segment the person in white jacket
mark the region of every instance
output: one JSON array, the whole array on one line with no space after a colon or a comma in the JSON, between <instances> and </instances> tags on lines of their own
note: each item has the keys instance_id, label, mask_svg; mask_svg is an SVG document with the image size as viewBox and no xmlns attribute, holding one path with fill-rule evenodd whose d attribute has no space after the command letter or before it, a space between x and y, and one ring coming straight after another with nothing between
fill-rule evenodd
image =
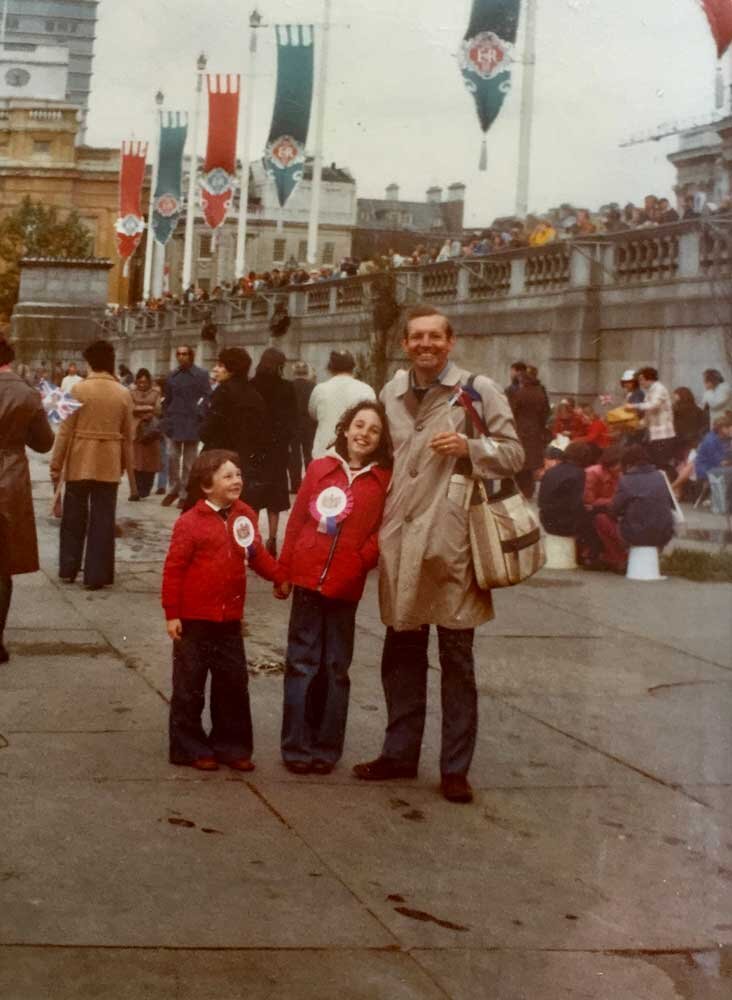
<instances>
[{"instance_id":1,"label":"person in white jacket","mask_svg":"<svg viewBox=\"0 0 732 1000\"><path fill-rule=\"evenodd\" d=\"M710 427L718 419L725 416L726 412L732 409L732 392L729 385L717 369L706 369L703 374L703 378L705 389L703 396L702 405L708 407L709 411Z\"/></svg>"},{"instance_id":2,"label":"person in white jacket","mask_svg":"<svg viewBox=\"0 0 732 1000\"><path fill-rule=\"evenodd\" d=\"M322 458L336 437L336 426L343 413L356 403L368 400L375 401L377 397L372 387L354 377L355 359L349 351L331 351L328 367L331 377L326 381L315 386L310 397L308 409L313 420L317 421L317 428L313 445L312 458Z\"/></svg>"}]
</instances>

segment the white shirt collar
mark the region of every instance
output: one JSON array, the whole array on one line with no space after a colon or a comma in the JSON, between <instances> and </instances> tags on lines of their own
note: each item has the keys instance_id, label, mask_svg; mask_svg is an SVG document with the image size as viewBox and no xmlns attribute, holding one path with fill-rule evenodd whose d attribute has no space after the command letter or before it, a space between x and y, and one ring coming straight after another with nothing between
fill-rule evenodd
<instances>
[{"instance_id":1,"label":"white shirt collar","mask_svg":"<svg viewBox=\"0 0 732 1000\"><path fill-rule=\"evenodd\" d=\"M351 469L347 461L332 447L326 454L337 459L345 472L350 486L357 477L371 470L376 464L376 462L372 462L365 466L359 469Z\"/></svg>"}]
</instances>

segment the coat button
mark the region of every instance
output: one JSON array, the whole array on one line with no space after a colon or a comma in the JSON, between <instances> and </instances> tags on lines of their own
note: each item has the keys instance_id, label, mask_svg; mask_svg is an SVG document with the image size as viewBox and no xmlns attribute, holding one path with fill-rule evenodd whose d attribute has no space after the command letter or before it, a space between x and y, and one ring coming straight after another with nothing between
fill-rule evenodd
<instances>
[{"instance_id":1,"label":"coat button","mask_svg":"<svg viewBox=\"0 0 732 1000\"><path fill-rule=\"evenodd\" d=\"M411 469L409 473L410 477L415 478L419 475L418 470L414 469Z\"/></svg>"},{"instance_id":2,"label":"coat button","mask_svg":"<svg viewBox=\"0 0 732 1000\"><path fill-rule=\"evenodd\" d=\"M411 514L407 514L404 518L404 522L407 523L411 523L412 521L412 516Z\"/></svg>"},{"instance_id":3,"label":"coat button","mask_svg":"<svg viewBox=\"0 0 732 1000\"><path fill-rule=\"evenodd\" d=\"M421 431L424 429L424 425L420 423L415 426L415 430L417 431Z\"/></svg>"}]
</instances>

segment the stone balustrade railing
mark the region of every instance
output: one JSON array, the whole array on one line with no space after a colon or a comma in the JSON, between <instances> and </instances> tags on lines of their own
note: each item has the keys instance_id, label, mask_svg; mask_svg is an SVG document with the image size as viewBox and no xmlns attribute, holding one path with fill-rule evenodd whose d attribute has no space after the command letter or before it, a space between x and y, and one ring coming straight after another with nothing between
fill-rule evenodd
<instances>
[{"instance_id":1,"label":"stone balustrade railing","mask_svg":"<svg viewBox=\"0 0 732 1000\"><path fill-rule=\"evenodd\" d=\"M468 258L421 267L404 267L388 273L395 279L397 300L401 303L429 302L443 306L487 302L592 287L623 287L689 279L732 278L732 218L718 218L550 244L543 247L505 250L483 257ZM195 328L212 321L220 325L258 323L269 320L278 304L285 303L291 318L317 318L369 311L385 274L374 274L262 292L247 298L229 298L189 304L167 304L163 310L134 309L106 319L103 324L106 335L128 338L151 333L158 329Z\"/></svg>"}]
</instances>

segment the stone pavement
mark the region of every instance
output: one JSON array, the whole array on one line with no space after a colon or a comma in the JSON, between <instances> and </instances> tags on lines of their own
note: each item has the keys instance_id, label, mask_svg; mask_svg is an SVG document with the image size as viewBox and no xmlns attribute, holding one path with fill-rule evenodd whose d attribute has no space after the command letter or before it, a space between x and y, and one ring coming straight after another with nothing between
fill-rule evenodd
<instances>
[{"instance_id":1,"label":"stone pavement","mask_svg":"<svg viewBox=\"0 0 732 1000\"><path fill-rule=\"evenodd\" d=\"M478 636L481 729L471 778L477 790L474 806L451 806L438 796L439 673L430 671L430 713L419 780L369 785L351 779L350 765L377 753L385 719L378 670L381 638L373 578L360 609L346 756L332 776L297 778L283 769L278 758L282 659L288 608L272 600L268 583L252 579L247 611L257 770L246 778L224 769L211 775L169 766L165 753L170 654L158 600L160 566L175 513L152 500L119 507L118 580L113 590L89 592L56 581L57 528L47 520L48 488L43 461L34 463L43 573L18 579L7 637L13 660L0 670L0 791L5 822L0 844L0 996L5 1000L159 1000L454 998L464 1000L728 1000L732 994L732 586L671 581L645 585L602 574L544 573L520 588L496 595L497 619Z\"/></svg>"}]
</instances>

